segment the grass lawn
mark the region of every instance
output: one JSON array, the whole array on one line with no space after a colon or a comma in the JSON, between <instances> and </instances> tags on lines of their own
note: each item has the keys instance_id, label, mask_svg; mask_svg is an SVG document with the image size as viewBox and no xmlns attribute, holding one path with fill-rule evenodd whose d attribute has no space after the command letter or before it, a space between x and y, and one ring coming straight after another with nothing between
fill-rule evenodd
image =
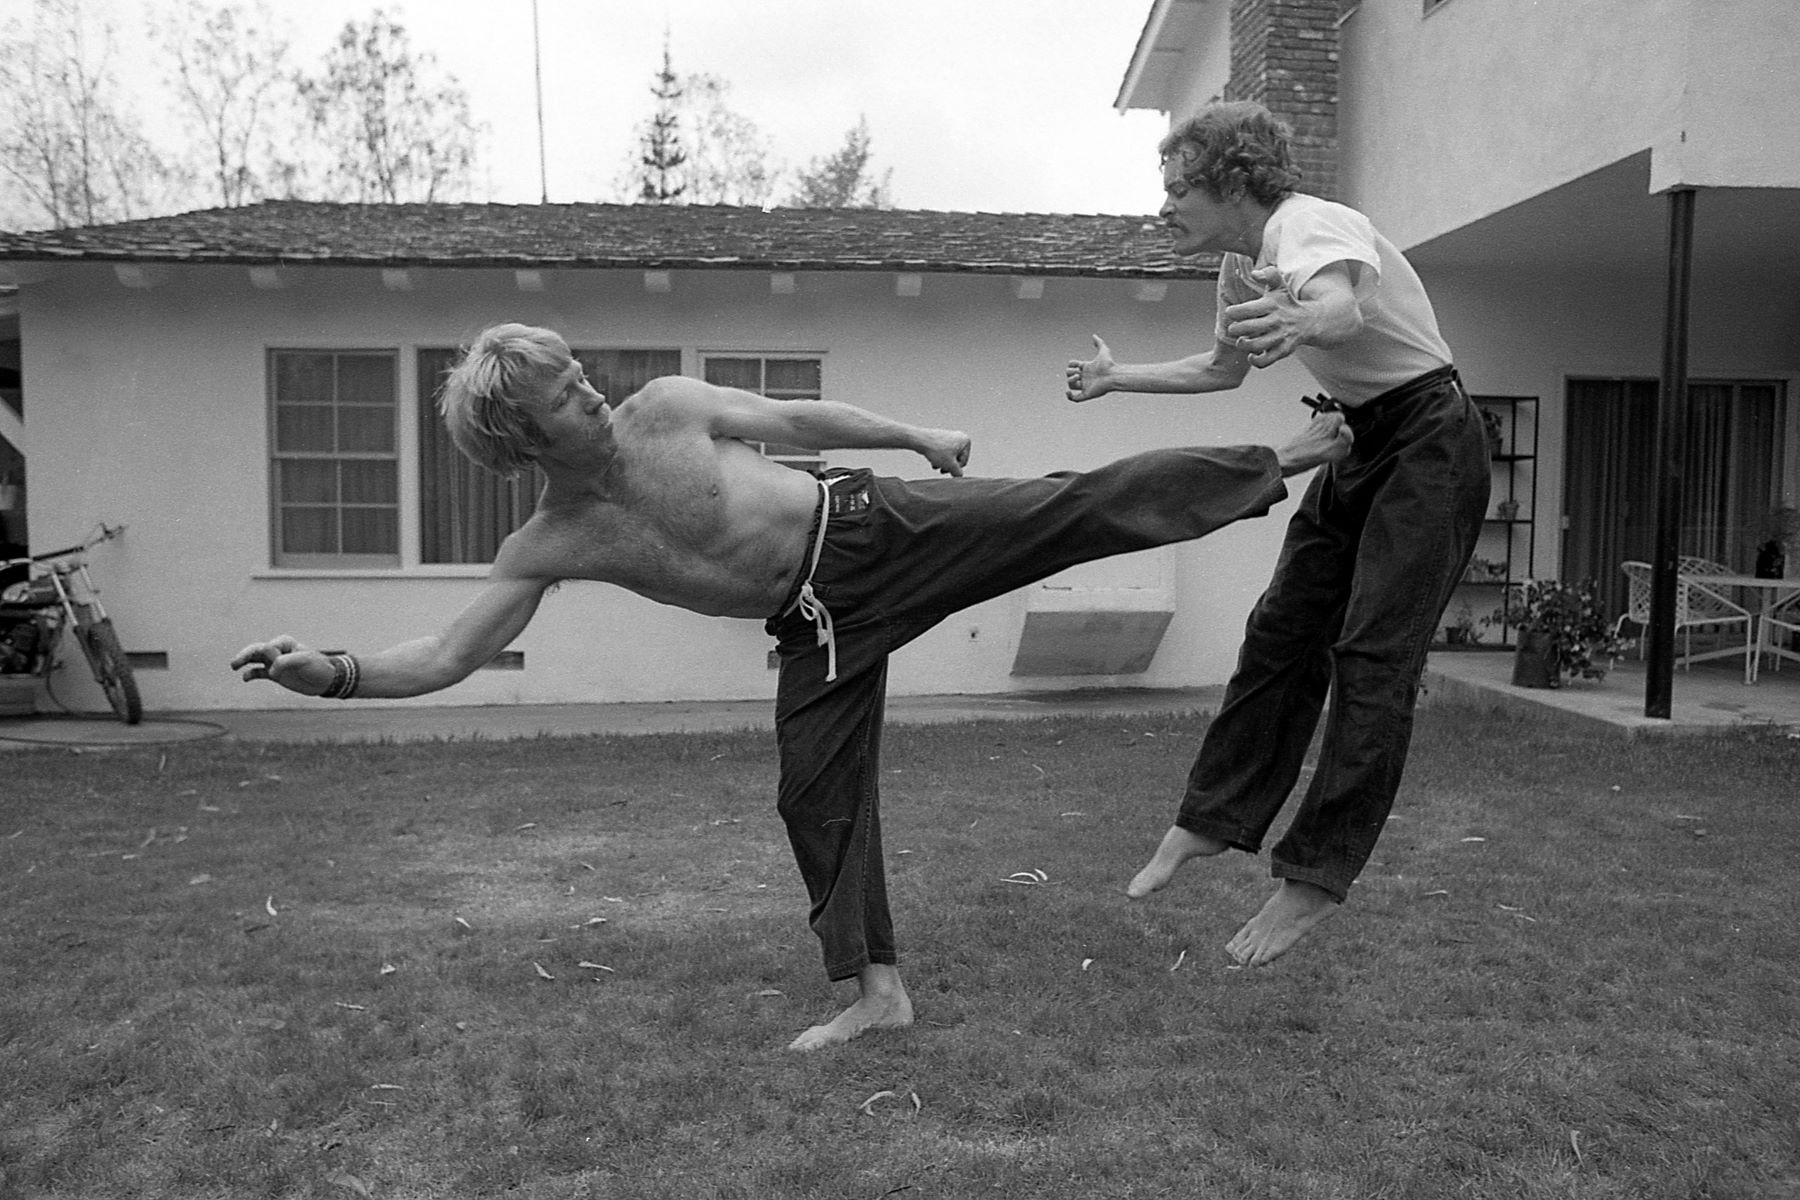
<instances>
[{"instance_id":1,"label":"grass lawn","mask_svg":"<svg viewBox=\"0 0 1800 1200\"><path fill-rule=\"evenodd\" d=\"M889 729L883 830L917 1025L807 1056L782 1047L852 998L825 980L774 802L773 736L757 733L327 747L198 744L89 754L35 750L0 755L0 1197L737 1197L923 1197L1768 1198L1800 1196L1800 741L1769 733L1637 742L1456 708L1426 708L1394 819L1347 907L1299 949L1260 971L1232 967L1221 946L1267 894L1266 864L1241 855L1193 864L1162 894L1128 903L1121 889L1167 827L1203 718L1076 718Z\"/></svg>"}]
</instances>

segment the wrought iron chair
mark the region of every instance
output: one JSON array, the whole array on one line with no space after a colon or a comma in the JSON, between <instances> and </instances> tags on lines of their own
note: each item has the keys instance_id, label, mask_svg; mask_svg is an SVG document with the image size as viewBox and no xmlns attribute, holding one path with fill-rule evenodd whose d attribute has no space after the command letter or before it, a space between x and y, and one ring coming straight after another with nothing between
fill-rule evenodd
<instances>
[{"instance_id":1,"label":"wrought iron chair","mask_svg":"<svg viewBox=\"0 0 1800 1200\"><path fill-rule=\"evenodd\" d=\"M1743 655L1745 684L1754 683L1758 651L1756 614L1732 601L1720 591L1703 583L1703 576L1729 574L1723 565L1685 556L1680 559L1675 601L1675 630L1682 640L1682 651L1674 664L1686 670L1693 662ZM1650 620L1651 566L1646 562L1628 561L1620 565L1628 580L1628 608L1615 625L1615 633L1628 619L1647 629ZM1695 652L1691 643L1695 629L1722 634L1740 624L1743 629L1743 644ZM1638 658L1644 657L1644 639L1639 637Z\"/></svg>"},{"instance_id":2,"label":"wrought iron chair","mask_svg":"<svg viewBox=\"0 0 1800 1200\"><path fill-rule=\"evenodd\" d=\"M1774 671L1780 671L1783 660L1782 655L1771 653L1777 647L1776 638L1782 633L1790 635L1800 634L1800 595L1795 595L1763 614L1759 623L1758 638L1758 656L1759 662L1766 654Z\"/></svg>"}]
</instances>

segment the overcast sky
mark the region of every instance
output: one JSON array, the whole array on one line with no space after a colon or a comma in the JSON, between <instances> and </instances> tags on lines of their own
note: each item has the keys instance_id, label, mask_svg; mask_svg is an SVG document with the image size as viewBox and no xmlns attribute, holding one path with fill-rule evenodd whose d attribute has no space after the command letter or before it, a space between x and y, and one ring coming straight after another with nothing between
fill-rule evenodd
<instances>
[{"instance_id":1,"label":"overcast sky","mask_svg":"<svg viewBox=\"0 0 1800 1200\"><path fill-rule=\"evenodd\" d=\"M716 74L731 83L730 106L759 125L780 158L795 167L838 148L859 117L867 117L876 169L891 169L892 200L898 207L978 211L1148 213L1160 202L1155 146L1166 121L1157 113L1117 113L1112 106L1152 0L538 0L550 200L610 199L637 126L655 104L649 93L667 32L677 72ZM483 148L488 180L477 186L478 198L532 203L540 194L532 56L532 0L386 0L382 7L407 27L415 49L429 52L470 91L476 118L488 128ZM296 61L313 68L346 18L367 18L377 0L269 0L293 38ZM90 13L105 13L118 29L114 67L131 80L130 46L138 45L146 0L84 0ZM0 23L13 27L28 14L31 0L0 0Z\"/></svg>"}]
</instances>

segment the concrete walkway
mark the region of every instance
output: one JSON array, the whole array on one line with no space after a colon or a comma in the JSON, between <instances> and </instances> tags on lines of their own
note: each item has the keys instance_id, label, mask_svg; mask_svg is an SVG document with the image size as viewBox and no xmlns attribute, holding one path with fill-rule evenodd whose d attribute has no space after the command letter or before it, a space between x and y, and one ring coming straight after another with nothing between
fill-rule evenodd
<instances>
[{"instance_id":1,"label":"concrete walkway","mask_svg":"<svg viewBox=\"0 0 1800 1200\"><path fill-rule=\"evenodd\" d=\"M631 734L773 728L772 701L750 701L484 706L408 706L318 701L291 709L151 713L136 727L97 715L43 715L0 718L0 752L46 746L123 747L203 740L302 742L472 740L613 733ZM1671 720L1644 717L1645 684L1642 663L1621 661L1603 682L1577 681L1555 690L1518 688L1510 684L1512 656L1500 653L1435 653L1428 664L1424 702L1520 712L1616 732L1625 736L1701 734L1742 727L1772 727L1800 732L1800 670L1763 674L1755 686L1743 685L1740 670L1712 662L1675 675ZM889 722L920 724L965 720L1028 719L1059 715L1120 715L1217 711L1223 689L1109 689L889 698Z\"/></svg>"}]
</instances>

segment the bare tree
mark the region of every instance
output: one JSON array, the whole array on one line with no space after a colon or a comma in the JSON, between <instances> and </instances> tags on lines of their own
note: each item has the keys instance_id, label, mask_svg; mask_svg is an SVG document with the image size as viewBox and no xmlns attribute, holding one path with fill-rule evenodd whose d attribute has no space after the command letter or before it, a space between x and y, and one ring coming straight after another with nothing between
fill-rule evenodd
<instances>
[{"instance_id":1,"label":"bare tree","mask_svg":"<svg viewBox=\"0 0 1800 1200\"><path fill-rule=\"evenodd\" d=\"M274 141L276 129L292 128L301 116L293 73L287 65L289 45L273 28L271 15L263 0L209 6L204 0L186 0L185 4L169 9L153 27L152 34L174 58L173 72L169 79L198 167L194 172L217 202L231 207L263 198L286 172L281 164L286 155Z\"/></svg>"},{"instance_id":2,"label":"bare tree","mask_svg":"<svg viewBox=\"0 0 1800 1200\"><path fill-rule=\"evenodd\" d=\"M770 202L783 172L767 138L757 124L731 107L729 82L714 74L677 74L666 37L662 64L651 89L657 108L638 126L635 145L617 183L617 190L631 202L665 204L684 203L765 206Z\"/></svg>"},{"instance_id":3,"label":"bare tree","mask_svg":"<svg viewBox=\"0 0 1800 1200\"><path fill-rule=\"evenodd\" d=\"M80 0L36 0L30 35L0 45L0 168L29 211L24 220L57 228L130 219L147 214L168 201L176 182L170 167L145 137L118 96L118 86L111 69L112 29L105 23L91 33Z\"/></svg>"},{"instance_id":4,"label":"bare tree","mask_svg":"<svg viewBox=\"0 0 1800 1200\"><path fill-rule=\"evenodd\" d=\"M277 188L289 195L313 194L330 199L388 203L451 200L467 192L475 163L477 134L466 93L452 75L438 73L434 55L413 52L405 28L377 9L366 23L346 22L317 77L300 77L299 86L317 142L312 148L318 162L291 162Z\"/></svg>"},{"instance_id":5,"label":"bare tree","mask_svg":"<svg viewBox=\"0 0 1800 1200\"><path fill-rule=\"evenodd\" d=\"M799 175L786 204L790 207L822 208L839 207L887 208L891 206L891 168L876 179L870 165L872 139L865 116L847 133L845 143L835 153L814 159Z\"/></svg>"},{"instance_id":6,"label":"bare tree","mask_svg":"<svg viewBox=\"0 0 1800 1200\"><path fill-rule=\"evenodd\" d=\"M782 168L772 157L769 141L755 123L732 109L728 102L729 82L707 73L685 76L683 106L691 126L687 173L690 200L694 203L757 206L767 206L776 189Z\"/></svg>"}]
</instances>

